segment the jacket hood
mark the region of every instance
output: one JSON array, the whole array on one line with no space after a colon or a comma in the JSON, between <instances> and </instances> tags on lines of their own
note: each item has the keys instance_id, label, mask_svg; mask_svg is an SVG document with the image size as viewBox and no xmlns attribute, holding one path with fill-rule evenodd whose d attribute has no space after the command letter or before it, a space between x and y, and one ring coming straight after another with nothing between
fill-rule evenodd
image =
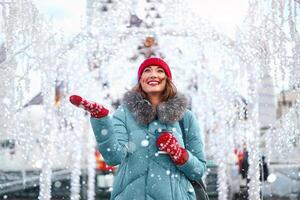
<instances>
[{"instance_id":1,"label":"jacket hood","mask_svg":"<svg viewBox=\"0 0 300 200\"><path fill-rule=\"evenodd\" d=\"M133 91L129 91L124 94L123 101L124 105L131 111L134 117L139 123L144 124L148 124L157 118L160 122L165 123L174 123L182 118L184 114L187 107L187 101L186 97L182 94L178 93L172 98L167 101L161 102L156 108L151 105L150 101L142 97L140 93Z\"/></svg>"}]
</instances>

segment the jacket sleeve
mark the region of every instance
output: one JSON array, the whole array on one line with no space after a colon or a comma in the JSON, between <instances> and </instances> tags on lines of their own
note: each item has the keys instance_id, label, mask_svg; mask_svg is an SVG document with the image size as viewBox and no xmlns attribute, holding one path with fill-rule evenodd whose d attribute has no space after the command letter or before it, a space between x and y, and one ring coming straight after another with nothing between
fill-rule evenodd
<instances>
[{"instance_id":1,"label":"jacket sleeve","mask_svg":"<svg viewBox=\"0 0 300 200\"><path fill-rule=\"evenodd\" d=\"M121 105L116 111L113 116L108 116L101 118L92 118L90 119L92 127L97 143L99 150L107 164L112 166L120 164L125 158L127 154L128 150L128 136L126 127L125 123L126 115L124 110Z\"/></svg>"},{"instance_id":2,"label":"jacket sleeve","mask_svg":"<svg viewBox=\"0 0 300 200\"><path fill-rule=\"evenodd\" d=\"M203 175L206 169L206 160L204 151L204 147L203 143L202 134L200 130L198 122L195 116L190 110L186 111L186 115L184 118L185 129L186 135L185 147L188 152L189 156L189 157L188 161L184 164L177 167L191 180L200 180Z\"/></svg>"}]
</instances>

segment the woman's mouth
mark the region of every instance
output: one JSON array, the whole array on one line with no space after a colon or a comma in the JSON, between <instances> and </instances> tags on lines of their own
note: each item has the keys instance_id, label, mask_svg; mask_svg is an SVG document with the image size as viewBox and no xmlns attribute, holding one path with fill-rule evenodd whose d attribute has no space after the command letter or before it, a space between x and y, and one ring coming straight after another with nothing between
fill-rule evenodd
<instances>
[{"instance_id":1,"label":"woman's mouth","mask_svg":"<svg viewBox=\"0 0 300 200\"><path fill-rule=\"evenodd\" d=\"M151 80L147 82L148 85L153 86L159 85L161 83L159 81Z\"/></svg>"}]
</instances>

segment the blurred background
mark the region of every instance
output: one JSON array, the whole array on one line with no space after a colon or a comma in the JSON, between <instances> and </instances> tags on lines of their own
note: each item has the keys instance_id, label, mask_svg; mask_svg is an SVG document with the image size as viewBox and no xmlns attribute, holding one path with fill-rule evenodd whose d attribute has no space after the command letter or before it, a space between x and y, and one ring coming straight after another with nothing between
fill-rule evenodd
<instances>
[{"instance_id":1,"label":"blurred background","mask_svg":"<svg viewBox=\"0 0 300 200\"><path fill-rule=\"evenodd\" d=\"M123 94L137 83L136 75L139 64L146 58L156 56L164 58L170 65L176 86L189 98L189 108L196 113L203 133L209 169L203 178L210 198L222 200L233 199L300 199L300 55L299 14L300 2L296 0L231 0L225 1L209 0L73 0L0 0L0 156L0 199L39 199L43 200L56 199L109 199L117 166L106 165L97 147L89 122L89 115L80 109L75 109L67 102L70 94L79 94L90 100L100 102L113 112L119 106Z\"/></svg>"}]
</instances>

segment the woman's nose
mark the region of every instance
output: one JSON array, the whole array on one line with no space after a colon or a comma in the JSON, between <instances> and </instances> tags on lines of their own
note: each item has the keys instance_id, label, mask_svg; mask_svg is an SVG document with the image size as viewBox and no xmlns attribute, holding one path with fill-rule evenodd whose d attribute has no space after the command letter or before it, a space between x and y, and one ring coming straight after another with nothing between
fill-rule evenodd
<instances>
[{"instance_id":1,"label":"woman's nose","mask_svg":"<svg viewBox=\"0 0 300 200\"><path fill-rule=\"evenodd\" d=\"M150 75L151 78L156 78L158 76L157 73L158 72L152 71Z\"/></svg>"}]
</instances>

